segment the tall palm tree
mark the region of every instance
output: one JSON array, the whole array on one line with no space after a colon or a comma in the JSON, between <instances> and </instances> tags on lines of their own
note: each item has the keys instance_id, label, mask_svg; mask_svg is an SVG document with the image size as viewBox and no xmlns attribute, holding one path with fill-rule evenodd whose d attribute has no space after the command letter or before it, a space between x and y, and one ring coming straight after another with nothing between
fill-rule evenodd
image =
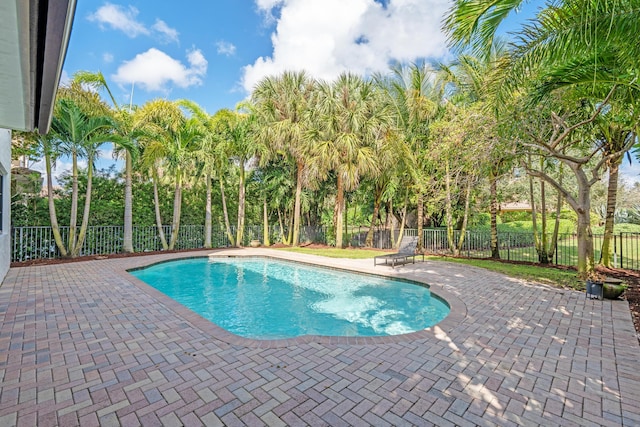
<instances>
[{"instance_id":1,"label":"tall palm tree","mask_svg":"<svg viewBox=\"0 0 640 427\"><path fill-rule=\"evenodd\" d=\"M606 115L598 120L598 140L603 146L605 156L610 156L613 152L618 154L611 157L608 162L608 183L605 224L604 229L602 246L600 264L606 267L612 267L612 251L611 242L613 238L614 224L614 220L617 198L619 169L624 157L624 148L635 142L637 136L633 129L633 124L627 122L625 127L624 120L616 119L610 120ZM637 121L637 117L632 118Z\"/></svg>"},{"instance_id":2,"label":"tall palm tree","mask_svg":"<svg viewBox=\"0 0 640 427\"><path fill-rule=\"evenodd\" d=\"M72 76L74 81L91 87L96 90L102 90L106 91L114 109L113 115L115 123L113 133L120 137L116 140L112 141L115 149L114 153L118 155L124 154L125 166L124 212L123 252L128 253L134 252L133 243L133 212L132 208L133 202L132 184L133 178L133 162L137 158L139 151L137 140L141 133L140 129L135 126L136 122L133 117L133 109L130 103L129 109L120 106L110 89L103 74L100 72L79 71Z\"/></svg>"},{"instance_id":3,"label":"tall palm tree","mask_svg":"<svg viewBox=\"0 0 640 427\"><path fill-rule=\"evenodd\" d=\"M397 189L396 185L402 175L404 168L406 159L412 158L412 154L409 147L402 138L402 133L394 130L387 133L381 143L373 146L373 155L378 165L378 173L374 174L369 178L372 182L373 190L373 211L370 226L365 239L365 247L372 247L375 227L375 224L380 213L380 209L384 200L392 197Z\"/></svg>"},{"instance_id":4,"label":"tall palm tree","mask_svg":"<svg viewBox=\"0 0 640 427\"><path fill-rule=\"evenodd\" d=\"M238 164L239 173L237 227L236 234L236 246L242 246L244 235L245 210L246 198L246 169L247 165L250 160L264 158L266 154L266 145L260 143L256 137L255 125L256 117L252 112L247 113L236 111L233 115L229 116L224 134L229 144L230 152L232 156ZM240 104L238 110L251 109L250 104Z\"/></svg>"},{"instance_id":5,"label":"tall palm tree","mask_svg":"<svg viewBox=\"0 0 640 427\"><path fill-rule=\"evenodd\" d=\"M70 99L61 98L56 104L55 112L52 122L52 129L54 137L58 142L58 146L62 152L71 156L72 162L72 197L69 233L66 252L71 257L78 256L82 247L88 223L90 208L93 165L98 153L98 147L105 142L113 140L114 136L109 132L113 127L113 122L109 116L99 116L91 117L82 109L78 103ZM78 160L81 156L87 159L87 183L84 208L80 232L77 234L78 194Z\"/></svg>"},{"instance_id":6,"label":"tall palm tree","mask_svg":"<svg viewBox=\"0 0 640 427\"><path fill-rule=\"evenodd\" d=\"M267 77L258 83L252 94L252 101L255 106L255 111L261 125L258 137L274 150L280 150L289 154L296 164L296 182L292 245L296 247L299 243L299 235L301 215L301 200L302 190L305 183L305 174L311 158L310 154L312 145L307 137L309 126L309 103L315 88L315 81L304 72L285 72L280 75Z\"/></svg>"},{"instance_id":7,"label":"tall palm tree","mask_svg":"<svg viewBox=\"0 0 640 427\"><path fill-rule=\"evenodd\" d=\"M391 110L384 104L380 93L372 82L366 81L356 74L343 73L333 83L321 82L318 93L315 137L319 142L316 148L320 163L327 171L332 170L336 173L336 199L334 213L334 221L336 236L336 247L343 247L343 215L345 207L345 191L351 191L358 187L362 175L378 173L379 169L374 147L382 143L392 124Z\"/></svg>"},{"instance_id":8,"label":"tall palm tree","mask_svg":"<svg viewBox=\"0 0 640 427\"><path fill-rule=\"evenodd\" d=\"M460 105L480 104L488 119L495 117L494 123L497 119L493 106L495 103L492 98L494 93L490 88L496 76L498 66L508 53L506 44L501 40L494 40L489 56L481 56L466 54L459 55L453 63L449 65L440 64L439 78L443 84L447 84L451 102ZM494 126L494 132L489 140L480 142L485 146L486 152L485 160L482 164L489 179L490 199L490 209L491 257L496 259L500 257L497 227L498 197L497 186L499 180L512 166L514 159L514 144L498 135L499 126ZM543 232L543 242L546 236ZM546 243L544 251L546 255Z\"/></svg>"},{"instance_id":9,"label":"tall palm tree","mask_svg":"<svg viewBox=\"0 0 640 427\"><path fill-rule=\"evenodd\" d=\"M60 231L54 199L54 194L52 170L58 157L63 153L56 146L58 142L54 136L53 132L49 132L48 134L44 135L35 134L40 149L44 156L47 186L49 216L55 243L59 250L62 257L68 257L68 250L62 238Z\"/></svg>"},{"instance_id":10,"label":"tall palm tree","mask_svg":"<svg viewBox=\"0 0 640 427\"><path fill-rule=\"evenodd\" d=\"M216 126L217 120L194 102L189 100L184 99L177 101L180 106L188 110L200 123L202 127L203 133L202 139L197 150L194 154L199 164L199 169L205 178L206 199L205 202L205 228L204 247L208 248L212 247L212 175L214 175L216 170L216 164L218 151L216 149L220 139L219 134L216 130ZM228 225L228 218L226 210L226 204L224 192L224 187L222 184L221 189L225 217Z\"/></svg>"},{"instance_id":11,"label":"tall palm tree","mask_svg":"<svg viewBox=\"0 0 640 427\"><path fill-rule=\"evenodd\" d=\"M195 163L194 155L202 138L203 132L200 122L195 118L186 119L177 103L161 99L148 102L140 109L140 126L145 132L144 140L143 163L149 168L165 168L172 178L174 186L174 197L171 236L166 248L170 250L174 249L177 241L179 231L182 202L182 193L186 175ZM162 227L157 197L156 198L156 218L157 226L160 233Z\"/></svg>"},{"instance_id":12,"label":"tall palm tree","mask_svg":"<svg viewBox=\"0 0 640 427\"><path fill-rule=\"evenodd\" d=\"M401 158L401 167L408 172L412 179L412 189L416 196L418 235L421 236L424 219L424 200L428 190L432 186L433 176L433 167L429 153L429 127L431 122L441 114L440 104L443 98L442 90L434 84L435 70L425 63L406 66L399 65L392 68L391 77L383 78L378 77L379 82L385 87L388 102L394 113L395 125L409 152ZM423 241L418 239L418 249L422 249ZM401 235L397 241L399 245Z\"/></svg>"},{"instance_id":13,"label":"tall palm tree","mask_svg":"<svg viewBox=\"0 0 640 427\"><path fill-rule=\"evenodd\" d=\"M211 135L211 160L213 173L218 180L221 196L223 215L227 237L231 246L236 246L235 237L232 232L226 198L225 182L231 166L231 145L227 137L227 123L232 120L233 112L227 109L221 109L212 116L213 132Z\"/></svg>"}]
</instances>

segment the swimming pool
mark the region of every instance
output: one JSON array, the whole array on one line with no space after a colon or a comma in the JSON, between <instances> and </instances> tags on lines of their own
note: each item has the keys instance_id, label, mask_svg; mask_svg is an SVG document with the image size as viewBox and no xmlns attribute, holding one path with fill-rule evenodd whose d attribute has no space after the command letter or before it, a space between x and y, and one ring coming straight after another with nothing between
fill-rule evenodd
<instances>
[{"instance_id":1,"label":"swimming pool","mask_svg":"<svg viewBox=\"0 0 640 427\"><path fill-rule=\"evenodd\" d=\"M379 336L404 334L424 329L434 325L446 317L450 310L446 302L429 291L428 287L412 282L353 273L268 258L200 258L177 260L130 271L136 277L226 330L240 336L255 339L270 339L291 338L304 335L343 336Z\"/></svg>"}]
</instances>

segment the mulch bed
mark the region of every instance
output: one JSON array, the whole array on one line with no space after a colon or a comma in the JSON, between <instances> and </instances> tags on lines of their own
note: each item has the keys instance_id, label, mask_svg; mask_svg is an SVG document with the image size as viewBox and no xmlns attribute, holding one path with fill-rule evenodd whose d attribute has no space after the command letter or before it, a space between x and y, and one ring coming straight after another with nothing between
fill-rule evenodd
<instances>
[{"instance_id":1,"label":"mulch bed","mask_svg":"<svg viewBox=\"0 0 640 427\"><path fill-rule=\"evenodd\" d=\"M636 271L619 269L608 269L599 267L598 270L608 276L618 278L624 280L628 287L622 297L628 301L638 339L640 340L640 271ZM11 267L19 267L43 265L51 265L92 260L97 260L149 255L184 252L192 252L196 251L207 252L212 249L189 249L187 250L157 251L128 254L121 253L117 254L85 256L71 259L39 259L21 262L15 262L11 263ZM309 248L328 248L328 246L317 244L308 244L303 246ZM548 268L554 268L566 270L573 269L573 267L549 265ZM284 245L280 244L276 244L271 247L287 247ZM531 264L522 262L510 262L521 264ZM373 251L380 251L377 249L369 249Z\"/></svg>"}]
</instances>

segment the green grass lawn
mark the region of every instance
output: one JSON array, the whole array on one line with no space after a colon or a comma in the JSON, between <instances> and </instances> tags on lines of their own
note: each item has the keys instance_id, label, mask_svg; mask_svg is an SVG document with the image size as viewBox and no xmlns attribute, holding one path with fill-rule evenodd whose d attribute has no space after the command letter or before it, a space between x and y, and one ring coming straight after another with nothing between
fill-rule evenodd
<instances>
[{"instance_id":1,"label":"green grass lawn","mask_svg":"<svg viewBox=\"0 0 640 427\"><path fill-rule=\"evenodd\" d=\"M578 290L584 290L584 282L580 280L576 277L576 272L571 270L568 271L538 266L511 264L487 260L467 259L447 257L431 256L425 258L435 261L446 261L475 266L504 274L508 276L551 285L570 288ZM279 248L278 250L337 258L358 259L364 259L373 258L374 256L392 252L375 251L362 249L312 248L306 248L294 247L292 248Z\"/></svg>"},{"instance_id":2,"label":"green grass lawn","mask_svg":"<svg viewBox=\"0 0 640 427\"><path fill-rule=\"evenodd\" d=\"M489 260L467 259L447 257L429 256L426 259L437 261L439 260L469 265L486 269L504 274L508 276L546 284L554 286L564 287L584 291L584 281L577 278L576 271L570 270L560 270L555 268L538 266L505 263Z\"/></svg>"},{"instance_id":3,"label":"green grass lawn","mask_svg":"<svg viewBox=\"0 0 640 427\"><path fill-rule=\"evenodd\" d=\"M391 251L378 251L362 249L356 249L348 248L344 249L332 248L315 248L293 247L288 247L286 248L276 248L276 250L282 250L291 252L309 254L335 258L358 259L366 259L371 258L372 260L374 256L382 255L395 252Z\"/></svg>"}]
</instances>

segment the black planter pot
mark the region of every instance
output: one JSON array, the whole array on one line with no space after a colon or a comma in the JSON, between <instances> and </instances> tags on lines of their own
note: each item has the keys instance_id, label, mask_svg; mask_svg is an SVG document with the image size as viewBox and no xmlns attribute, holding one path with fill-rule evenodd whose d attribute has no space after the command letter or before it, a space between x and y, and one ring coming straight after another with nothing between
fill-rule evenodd
<instances>
[{"instance_id":1,"label":"black planter pot","mask_svg":"<svg viewBox=\"0 0 640 427\"><path fill-rule=\"evenodd\" d=\"M603 282L598 281L586 280L586 298L593 299L603 299Z\"/></svg>"}]
</instances>

